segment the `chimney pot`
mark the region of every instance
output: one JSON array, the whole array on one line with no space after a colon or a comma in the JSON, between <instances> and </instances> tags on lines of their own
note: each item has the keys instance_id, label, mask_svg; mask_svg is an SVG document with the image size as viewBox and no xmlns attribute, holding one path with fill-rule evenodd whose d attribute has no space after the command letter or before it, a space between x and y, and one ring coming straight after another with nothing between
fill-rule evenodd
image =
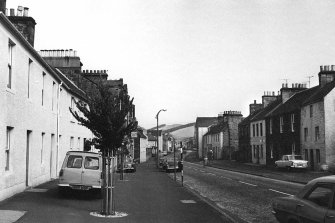
<instances>
[{"instance_id":1,"label":"chimney pot","mask_svg":"<svg viewBox=\"0 0 335 223\"><path fill-rule=\"evenodd\" d=\"M28 13L29 9L28 7L24 7L23 15L24 17L28 17Z\"/></svg>"},{"instance_id":2,"label":"chimney pot","mask_svg":"<svg viewBox=\"0 0 335 223\"><path fill-rule=\"evenodd\" d=\"M23 16L23 7L22 6L18 6L17 11L17 16Z\"/></svg>"},{"instance_id":3,"label":"chimney pot","mask_svg":"<svg viewBox=\"0 0 335 223\"><path fill-rule=\"evenodd\" d=\"M322 73L323 69L323 66L320 66L320 70Z\"/></svg>"},{"instance_id":4,"label":"chimney pot","mask_svg":"<svg viewBox=\"0 0 335 223\"><path fill-rule=\"evenodd\" d=\"M15 9L11 8L10 11L10 16L15 16Z\"/></svg>"}]
</instances>

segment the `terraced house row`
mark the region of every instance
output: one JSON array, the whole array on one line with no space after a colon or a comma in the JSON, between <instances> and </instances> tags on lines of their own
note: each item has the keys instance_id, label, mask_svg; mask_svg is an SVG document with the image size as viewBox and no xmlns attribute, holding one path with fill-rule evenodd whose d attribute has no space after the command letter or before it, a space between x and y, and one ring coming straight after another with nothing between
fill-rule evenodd
<instances>
[{"instance_id":1,"label":"terraced house row","mask_svg":"<svg viewBox=\"0 0 335 223\"><path fill-rule=\"evenodd\" d=\"M291 154L302 155L305 159L309 161L309 168L315 170L324 170L328 168L334 168L335 157L335 65L321 66L318 74L319 82L317 86L311 88L307 88L306 84L284 84L278 93L272 92L264 92L261 103L255 102L249 105L249 115L243 119L240 112L228 111L222 113L215 117L198 117L195 126L194 138L199 158L230 159L238 160L242 162L250 162L262 165L272 165L284 155Z\"/></svg>"},{"instance_id":2,"label":"terraced house row","mask_svg":"<svg viewBox=\"0 0 335 223\"><path fill-rule=\"evenodd\" d=\"M305 84L292 84L291 88L287 84L283 84L278 95L266 93L262 96L262 104L255 103L250 105L250 114L239 125L239 152L241 161L250 162L267 165L273 165L276 160L280 159L282 155L289 154L296 154L303 155L309 162L310 168L315 170L326 169L332 166L335 160L335 89L335 66L321 66L318 74L319 80L319 85L308 89Z\"/></svg>"},{"instance_id":3,"label":"terraced house row","mask_svg":"<svg viewBox=\"0 0 335 223\"><path fill-rule=\"evenodd\" d=\"M45 50L37 52L34 48L35 20L28 16L28 8L18 7L16 14L14 9L10 9L10 15L6 7L6 0L0 0L0 129L0 201L26 189L48 181L57 177L67 150L84 150L87 140L93 138L92 132L77 122L70 112L68 108L76 109L75 101L87 102L89 95L95 88L95 82L101 81L109 87L111 94L116 94L121 91L127 91L127 85L123 84L123 80L107 80L107 70L82 70L83 65L74 50ZM128 120L135 118L135 106L129 114ZM134 145L140 144L135 140ZM92 149L88 146L86 150Z\"/></svg>"}]
</instances>

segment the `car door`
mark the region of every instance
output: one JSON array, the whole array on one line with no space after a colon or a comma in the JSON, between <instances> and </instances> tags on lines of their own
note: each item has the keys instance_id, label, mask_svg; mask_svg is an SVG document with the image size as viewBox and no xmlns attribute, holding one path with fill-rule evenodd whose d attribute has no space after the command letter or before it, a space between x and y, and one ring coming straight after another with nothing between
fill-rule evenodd
<instances>
[{"instance_id":1,"label":"car door","mask_svg":"<svg viewBox=\"0 0 335 223\"><path fill-rule=\"evenodd\" d=\"M285 157L287 156L283 156L282 159L277 161L277 166L280 167L285 167Z\"/></svg>"},{"instance_id":2,"label":"car door","mask_svg":"<svg viewBox=\"0 0 335 223\"><path fill-rule=\"evenodd\" d=\"M330 208L327 212L325 217L325 221L323 222L328 223L334 223L335 221L335 192L334 194L335 189L335 185L333 185L333 195L331 199L332 200L331 202L332 204Z\"/></svg>"},{"instance_id":3,"label":"car door","mask_svg":"<svg viewBox=\"0 0 335 223\"><path fill-rule=\"evenodd\" d=\"M100 186L101 168L101 160L99 157L95 156L91 156L87 155L86 157L85 155L84 163L82 171L82 184L88 186Z\"/></svg>"},{"instance_id":4,"label":"car door","mask_svg":"<svg viewBox=\"0 0 335 223\"><path fill-rule=\"evenodd\" d=\"M82 166L83 161L83 157L80 155L69 155L67 159L66 165L64 169L63 176L64 182L65 182L71 185L76 184L81 184L82 180L82 170L83 164Z\"/></svg>"},{"instance_id":5,"label":"car door","mask_svg":"<svg viewBox=\"0 0 335 223\"><path fill-rule=\"evenodd\" d=\"M333 196L333 192L332 185L328 183L321 183L315 185L311 190L307 192L301 201L296 204L296 212L301 222L308 223L316 223L323 222L331 204L331 200ZM333 220L328 222L334 222Z\"/></svg>"}]
</instances>

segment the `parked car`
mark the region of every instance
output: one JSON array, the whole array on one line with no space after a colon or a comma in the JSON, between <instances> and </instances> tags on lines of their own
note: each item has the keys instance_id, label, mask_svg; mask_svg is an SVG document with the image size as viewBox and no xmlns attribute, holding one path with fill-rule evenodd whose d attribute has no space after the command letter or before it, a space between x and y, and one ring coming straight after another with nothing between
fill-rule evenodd
<instances>
[{"instance_id":1,"label":"parked car","mask_svg":"<svg viewBox=\"0 0 335 223\"><path fill-rule=\"evenodd\" d=\"M304 160L301 155L283 155L281 160L275 161L275 163L276 167L281 168L285 168L289 169L293 168L300 169L306 169L308 166L308 161Z\"/></svg>"},{"instance_id":2,"label":"parked car","mask_svg":"<svg viewBox=\"0 0 335 223\"><path fill-rule=\"evenodd\" d=\"M286 197L279 197L274 199L272 203L273 213L279 222L284 223L293 223L312 222L335 223L335 200L334 196L335 188L335 175L317 178L309 182L297 195Z\"/></svg>"},{"instance_id":3,"label":"parked car","mask_svg":"<svg viewBox=\"0 0 335 223\"><path fill-rule=\"evenodd\" d=\"M61 193L63 193L69 189L78 190L82 190L101 189L101 177L102 159L100 154L91 152L74 151L67 152L61 169L59 173L59 177L58 188Z\"/></svg>"},{"instance_id":4,"label":"parked car","mask_svg":"<svg viewBox=\"0 0 335 223\"><path fill-rule=\"evenodd\" d=\"M123 170L125 172L136 172L136 164L134 163L132 158L128 157L127 156L123 162ZM117 170L117 172L121 172L122 170L122 165L120 164L119 163Z\"/></svg>"},{"instance_id":5,"label":"parked car","mask_svg":"<svg viewBox=\"0 0 335 223\"><path fill-rule=\"evenodd\" d=\"M159 161L159 168L164 169L165 161L166 163L166 158L160 158Z\"/></svg>"},{"instance_id":6,"label":"parked car","mask_svg":"<svg viewBox=\"0 0 335 223\"><path fill-rule=\"evenodd\" d=\"M169 158L171 159L166 159L164 163L163 164L163 170L167 171L165 172L170 172L174 171L174 167L175 167L176 171L180 172L182 170L178 167L180 167L180 161L176 159L176 162L174 162L174 159L173 159Z\"/></svg>"}]
</instances>

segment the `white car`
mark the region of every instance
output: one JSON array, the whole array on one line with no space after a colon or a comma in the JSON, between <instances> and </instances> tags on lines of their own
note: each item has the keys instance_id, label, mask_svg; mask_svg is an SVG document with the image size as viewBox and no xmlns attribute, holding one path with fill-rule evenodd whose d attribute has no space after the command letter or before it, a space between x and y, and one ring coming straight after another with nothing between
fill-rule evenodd
<instances>
[{"instance_id":1,"label":"white car","mask_svg":"<svg viewBox=\"0 0 335 223\"><path fill-rule=\"evenodd\" d=\"M275 163L276 167L281 168L285 168L289 169L293 168L300 169L306 169L308 166L308 161L304 160L301 155L283 155L281 160L275 161Z\"/></svg>"},{"instance_id":2,"label":"white car","mask_svg":"<svg viewBox=\"0 0 335 223\"><path fill-rule=\"evenodd\" d=\"M59 178L58 187L60 192L63 193L69 189L78 190L82 190L101 189L101 178L102 160L101 155L97 153L78 151L69 151L66 155L61 169L59 174Z\"/></svg>"}]
</instances>

